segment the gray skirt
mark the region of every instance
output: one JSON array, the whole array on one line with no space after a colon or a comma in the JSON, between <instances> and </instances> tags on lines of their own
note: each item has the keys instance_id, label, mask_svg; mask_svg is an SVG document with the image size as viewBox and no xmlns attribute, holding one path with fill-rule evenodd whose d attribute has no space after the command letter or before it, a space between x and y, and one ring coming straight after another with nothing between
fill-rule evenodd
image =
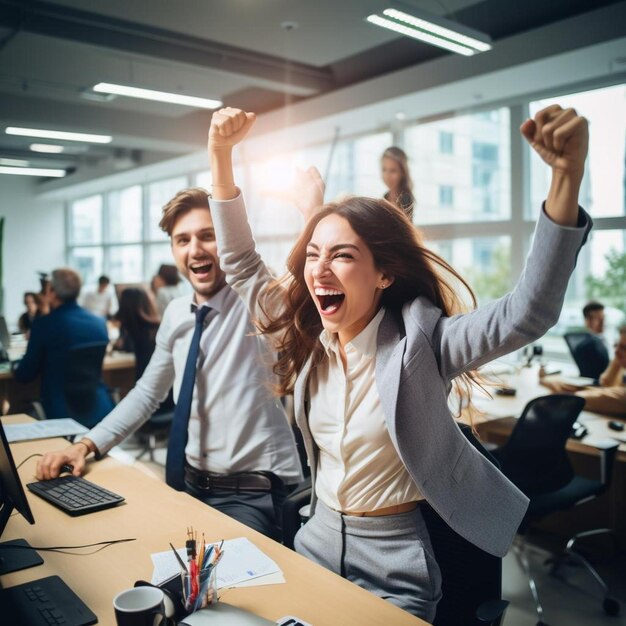
<instances>
[{"instance_id":1,"label":"gray skirt","mask_svg":"<svg viewBox=\"0 0 626 626\"><path fill-rule=\"evenodd\" d=\"M413 511L395 515L372 517L360 517L344 515L331 509L318 500L314 516L300 529L295 538L295 547L297 552L412 614L430 622L434 620L437 603L441 597L441 574L434 557L429 535L419 506Z\"/></svg>"}]
</instances>

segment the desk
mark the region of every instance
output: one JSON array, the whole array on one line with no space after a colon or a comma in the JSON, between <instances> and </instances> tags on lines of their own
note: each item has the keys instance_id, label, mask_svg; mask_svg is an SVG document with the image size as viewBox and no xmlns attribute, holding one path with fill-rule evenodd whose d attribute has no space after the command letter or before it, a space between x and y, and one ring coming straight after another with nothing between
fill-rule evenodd
<instances>
[{"instance_id":1,"label":"desk","mask_svg":"<svg viewBox=\"0 0 626 626\"><path fill-rule=\"evenodd\" d=\"M626 547L626 442L625 431L618 433L608 428L608 422L616 417L583 411L578 419L588 428L588 434L581 440L568 439L567 446L571 460L577 472L589 477L598 479L599 473L599 451L592 446L594 441L610 438L621 440L616 459L612 483L608 492L594 501L578 507L575 511L553 515L540 526L567 537L582 530L604 526L612 528L617 532L622 545ZM474 397L475 406L484 413L473 420L482 440L501 445L505 442L527 403L534 398L551 394L551 390L539 384L538 367L530 367L511 375L502 375L496 378L502 383L517 389L515 397L494 395L491 399L478 391Z\"/></svg>"},{"instance_id":2,"label":"desk","mask_svg":"<svg viewBox=\"0 0 626 626\"><path fill-rule=\"evenodd\" d=\"M296 615L316 626L355 625L425 626L426 622L418 619L204 504L184 493L174 491L152 475L140 463L125 467L111 457L90 465L87 478L126 497L126 503L118 507L73 519L25 490L37 524L30 526L19 514L11 518L2 539L24 537L33 545L73 545L118 538L136 537L138 541L112 546L90 556L74 556L42 552L43 565L1 577L1 584L6 587L58 573L98 616L100 625L115 626L112 598L120 591L133 586L135 580L152 578L151 553L166 550L170 541L180 545L187 526L192 525L211 540L227 539L246 536L279 565L285 576L286 584L224 590L220 594L223 600L273 620L288 614ZM17 443L10 445L17 465L33 452L56 450L67 443L63 440L52 439L43 441ZM37 460L32 458L19 471L23 483L31 481ZM13 423L27 420L27 416L6 416L2 423Z\"/></svg>"},{"instance_id":3,"label":"desk","mask_svg":"<svg viewBox=\"0 0 626 626\"><path fill-rule=\"evenodd\" d=\"M0 405L3 414L11 412L12 413L28 410L30 403L40 397L39 386L39 379L23 384L14 380L10 366L6 363L0 371ZM111 354L106 355L103 364L103 380L110 389L116 388L120 390L120 397L124 397L135 384L135 354L115 351Z\"/></svg>"}]
</instances>

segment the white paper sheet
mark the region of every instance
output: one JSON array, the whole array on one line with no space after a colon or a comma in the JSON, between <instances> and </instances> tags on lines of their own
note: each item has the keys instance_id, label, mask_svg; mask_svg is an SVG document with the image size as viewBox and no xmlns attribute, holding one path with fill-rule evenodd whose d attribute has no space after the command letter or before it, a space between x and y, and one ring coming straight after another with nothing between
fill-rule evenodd
<instances>
[{"instance_id":1,"label":"white paper sheet","mask_svg":"<svg viewBox=\"0 0 626 626\"><path fill-rule=\"evenodd\" d=\"M283 574L275 562L268 557L245 537L225 541L223 547L224 554L217 568L217 589L238 586L245 582L247 587L257 584L274 584L274 582L284 582L284 577L280 579L275 576L269 579L269 575ZM180 567L171 549L166 551L150 555L154 565L152 584L159 584L180 572ZM185 547L176 550L184 562L187 558Z\"/></svg>"},{"instance_id":2,"label":"white paper sheet","mask_svg":"<svg viewBox=\"0 0 626 626\"><path fill-rule=\"evenodd\" d=\"M71 418L63 418L61 419L54 419L37 421L21 424L8 424L4 425L5 434L9 443L23 441L67 436L88 433L88 429Z\"/></svg>"}]
</instances>

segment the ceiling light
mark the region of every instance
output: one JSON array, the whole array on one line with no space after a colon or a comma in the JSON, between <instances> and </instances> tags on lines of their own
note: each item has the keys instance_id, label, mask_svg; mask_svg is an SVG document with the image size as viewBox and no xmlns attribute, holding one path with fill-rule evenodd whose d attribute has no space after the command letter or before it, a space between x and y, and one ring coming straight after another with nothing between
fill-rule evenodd
<instances>
[{"instance_id":1,"label":"ceiling light","mask_svg":"<svg viewBox=\"0 0 626 626\"><path fill-rule=\"evenodd\" d=\"M49 177L64 177L67 172L63 169L50 169L42 168L20 167L10 167L0 166L0 174L26 175L30 176Z\"/></svg>"},{"instance_id":2,"label":"ceiling light","mask_svg":"<svg viewBox=\"0 0 626 626\"><path fill-rule=\"evenodd\" d=\"M467 56L471 56L477 53L491 50L491 40L488 35L447 19L429 14L423 13L411 7L411 13L390 8L383 11L383 16L374 14L367 17L367 21L376 25L442 48Z\"/></svg>"},{"instance_id":3,"label":"ceiling light","mask_svg":"<svg viewBox=\"0 0 626 626\"><path fill-rule=\"evenodd\" d=\"M100 93L104 93L168 103L184 105L199 108L216 109L222 105L221 100L210 99L173 93L107 83L98 83L93 87L93 91Z\"/></svg>"},{"instance_id":4,"label":"ceiling light","mask_svg":"<svg viewBox=\"0 0 626 626\"><path fill-rule=\"evenodd\" d=\"M44 153L57 154L64 152L65 149L64 146L51 144L45 144L35 143L30 145L30 150L36 152Z\"/></svg>"},{"instance_id":5,"label":"ceiling light","mask_svg":"<svg viewBox=\"0 0 626 626\"><path fill-rule=\"evenodd\" d=\"M112 137L107 135L102 135L70 132L16 127L7 127L5 133L11 135L51 139L73 141L77 141L89 143L98 143L104 144L112 142Z\"/></svg>"},{"instance_id":6,"label":"ceiling light","mask_svg":"<svg viewBox=\"0 0 626 626\"><path fill-rule=\"evenodd\" d=\"M8 158L0 158L0 166L6 166L23 167L29 165L29 161L25 160Z\"/></svg>"}]
</instances>

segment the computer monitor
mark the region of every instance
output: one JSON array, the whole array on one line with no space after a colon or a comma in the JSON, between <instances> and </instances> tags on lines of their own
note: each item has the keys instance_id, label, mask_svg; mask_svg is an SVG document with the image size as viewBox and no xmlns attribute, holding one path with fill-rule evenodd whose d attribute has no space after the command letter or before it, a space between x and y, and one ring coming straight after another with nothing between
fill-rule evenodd
<instances>
[{"instance_id":1,"label":"computer monitor","mask_svg":"<svg viewBox=\"0 0 626 626\"><path fill-rule=\"evenodd\" d=\"M11 342L11 338L6 321L5 317L0 315L0 342L6 351L10 348Z\"/></svg>"},{"instance_id":2,"label":"computer monitor","mask_svg":"<svg viewBox=\"0 0 626 626\"><path fill-rule=\"evenodd\" d=\"M16 468L1 421L0 424L0 536L1 536L13 511L17 510L31 525L35 523L32 513ZM29 545L25 540L20 539L11 541L0 543L0 575L34 566L43 562L40 556Z\"/></svg>"}]
</instances>

